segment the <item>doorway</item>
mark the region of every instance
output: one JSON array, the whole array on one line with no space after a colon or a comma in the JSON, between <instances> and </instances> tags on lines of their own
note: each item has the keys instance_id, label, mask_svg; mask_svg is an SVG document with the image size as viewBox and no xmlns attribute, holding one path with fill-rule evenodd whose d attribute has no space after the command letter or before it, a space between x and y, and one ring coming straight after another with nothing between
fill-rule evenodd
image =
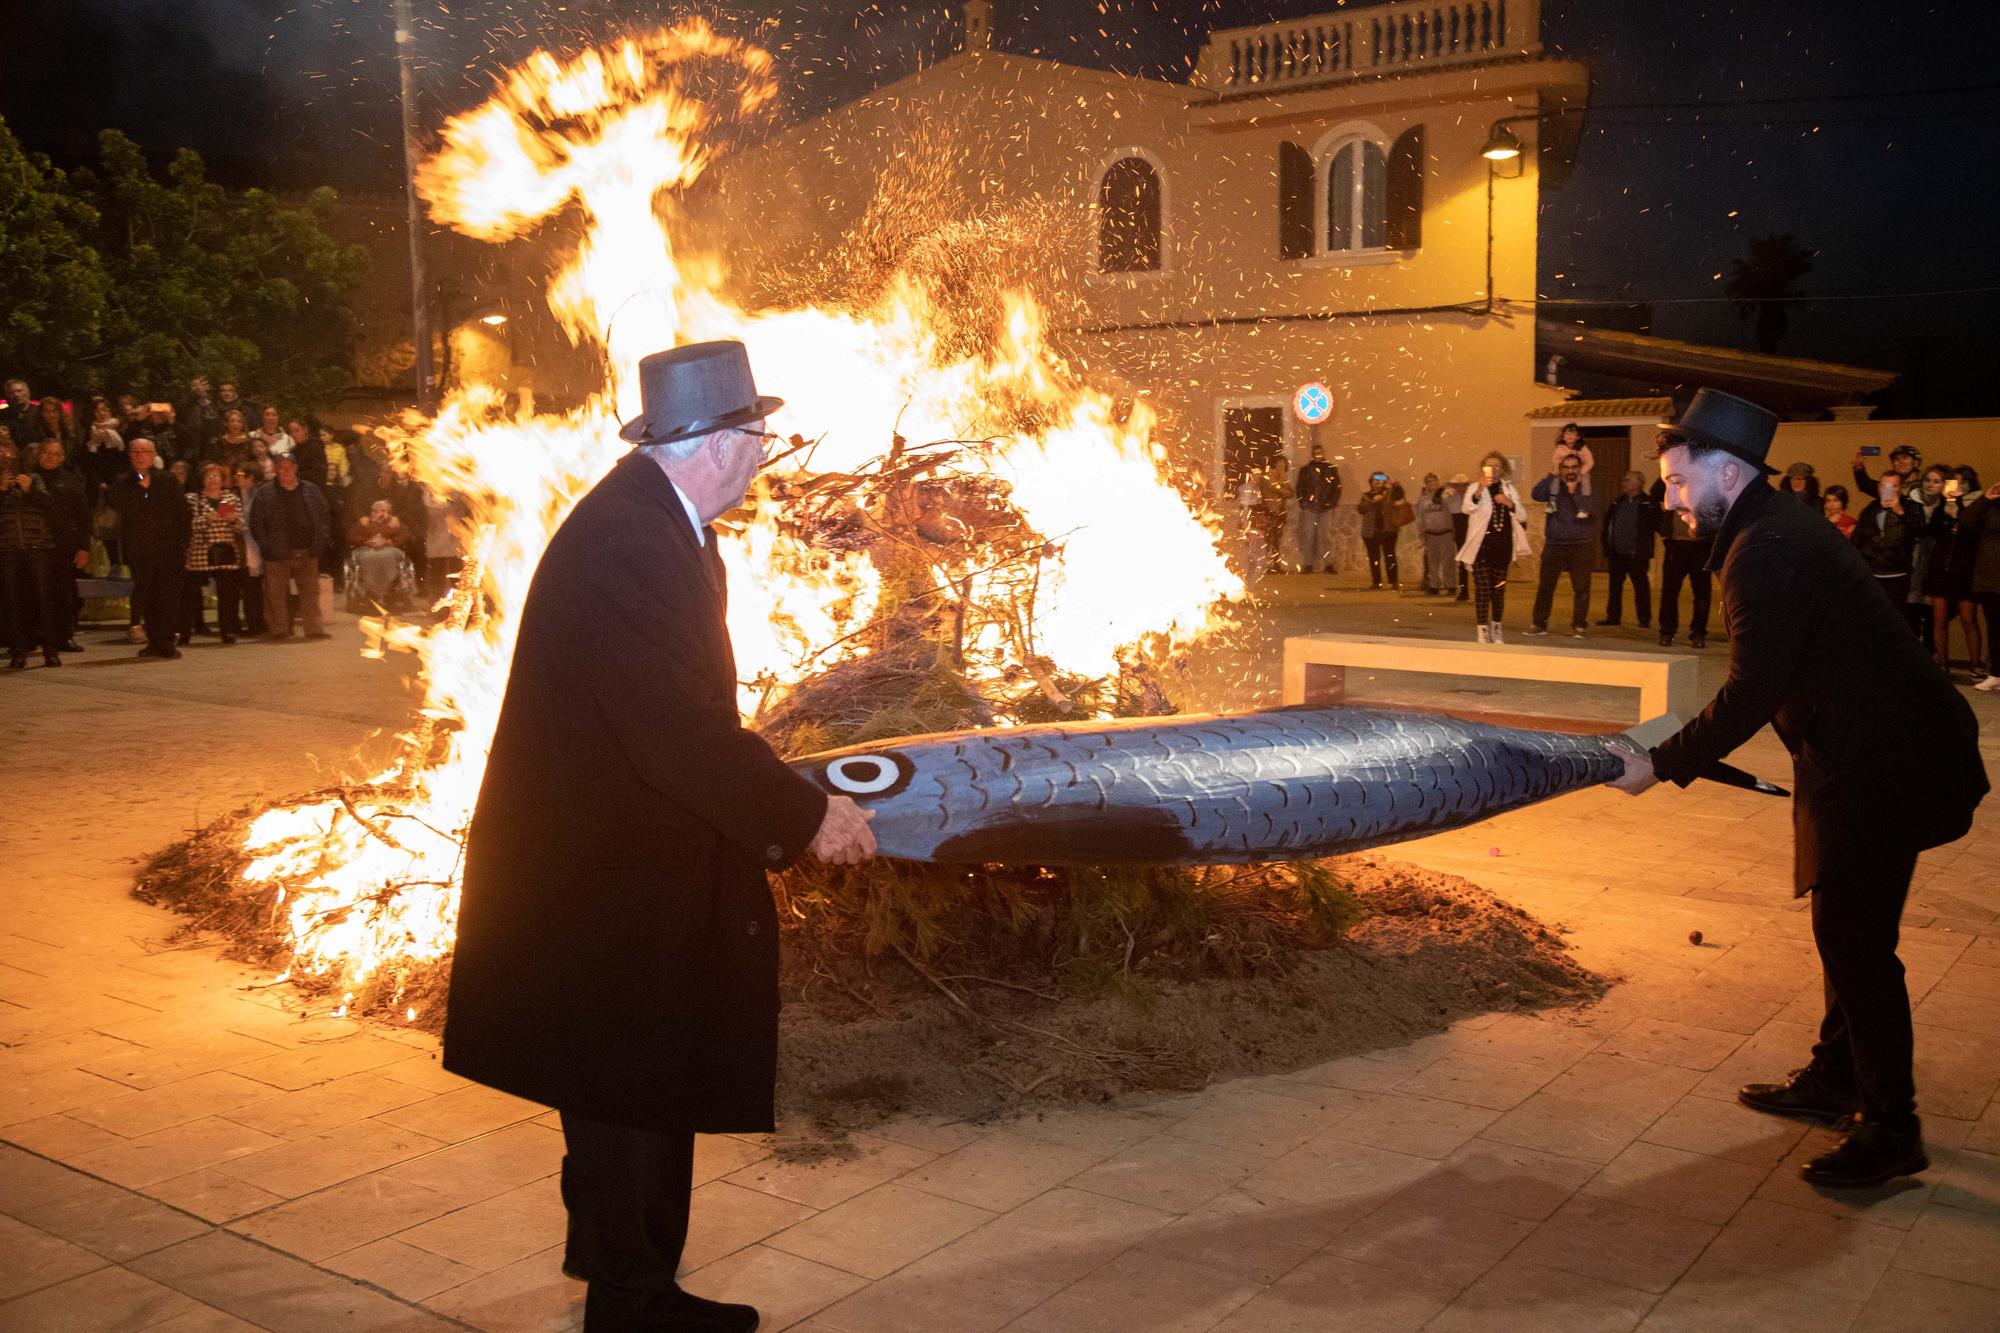
<instances>
[{"instance_id":1,"label":"doorway","mask_svg":"<svg viewBox=\"0 0 2000 1333\"><path fill-rule=\"evenodd\" d=\"M1284 462L1284 443L1285 410L1284 406L1239 406L1225 408L1223 414L1223 450L1224 494L1233 494L1247 474L1260 471L1275 462Z\"/></svg>"}]
</instances>

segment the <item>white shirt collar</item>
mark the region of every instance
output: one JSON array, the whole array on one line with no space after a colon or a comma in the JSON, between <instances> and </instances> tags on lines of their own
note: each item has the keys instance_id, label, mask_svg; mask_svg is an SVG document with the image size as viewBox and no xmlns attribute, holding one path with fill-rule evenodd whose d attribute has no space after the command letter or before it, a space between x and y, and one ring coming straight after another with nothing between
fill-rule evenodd
<instances>
[{"instance_id":1,"label":"white shirt collar","mask_svg":"<svg viewBox=\"0 0 2000 1333\"><path fill-rule=\"evenodd\" d=\"M706 529L696 508L682 489L669 478L670 483L684 508L690 522L693 527L699 544L706 547Z\"/></svg>"}]
</instances>

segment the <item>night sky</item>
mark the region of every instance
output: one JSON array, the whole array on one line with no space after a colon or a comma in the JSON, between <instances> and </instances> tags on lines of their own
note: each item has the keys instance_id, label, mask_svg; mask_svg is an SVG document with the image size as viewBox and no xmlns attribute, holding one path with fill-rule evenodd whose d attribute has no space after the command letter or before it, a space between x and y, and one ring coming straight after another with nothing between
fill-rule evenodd
<instances>
[{"instance_id":1,"label":"night sky","mask_svg":"<svg viewBox=\"0 0 2000 1333\"><path fill-rule=\"evenodd\" d=\"M2000 340L1991 311L2000 297L1994 218L2000 199L2000 6L1985 0L1746 0L1701 4L1544 0L1544 42L1590 67L1593 103L1573 179L1560 191L1544 191L1539 289L1544 298L1650 301L1654 333L1749 347L1749 324L1734 315L1715 278L1755 231L1789 231L1821 252L1781 352L1883 366L1907 375L1886 407L1896 415L2000 414ZM388 0L27 0L0 65L0 112L30 147L72 163L87 157L97 128L119 126L163 160L179 145L194 147L231 183L394 190L400 183ZM699 9L778 53L793 115L810 114L949 54L957 46L957 1L768 0ZM1152 76L1184 77L1207 30L1329 10L1328 0L1048 0L995 0L997 47ZM476 102L497 69L535 46L695 11L653 0L411 0L419 21L425 122Z\"/></svg>"}]
</instances>

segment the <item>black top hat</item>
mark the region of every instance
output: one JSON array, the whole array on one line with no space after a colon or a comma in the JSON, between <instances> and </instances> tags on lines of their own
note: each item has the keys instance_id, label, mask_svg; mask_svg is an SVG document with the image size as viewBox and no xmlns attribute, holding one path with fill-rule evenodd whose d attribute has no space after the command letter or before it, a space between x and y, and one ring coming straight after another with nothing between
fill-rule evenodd
<instances>
[{"instance_id":1,"label":"black top hat","mask_svg":"<svg viewBox=\"0 0 2000 1333\"><path fill-rule=\"evenodd\" d=\"M639 365L642 414L620 427L620 437L636 445L669 443L756 421L781 407L784 400L757 394L745 346L739 341L714 341L685 345L644 357Z\"/></svg>"},{"instance_id":2,"label":"black top hat","mask_svg":"<svg viewBox=\"0 0 2000 1333\"><path fill-rule=\"evenodd\" d=\"M1726 452L1756 465L1767 476L1779 471L1765 461L1779 421L1777 415L1749 401L1715 389L1699 389L1678 421L1658 423L1665 436L1682 437ZM1662 438L1661 450L1672 447L1673 439Z\"/></svg>"}]
</instances>

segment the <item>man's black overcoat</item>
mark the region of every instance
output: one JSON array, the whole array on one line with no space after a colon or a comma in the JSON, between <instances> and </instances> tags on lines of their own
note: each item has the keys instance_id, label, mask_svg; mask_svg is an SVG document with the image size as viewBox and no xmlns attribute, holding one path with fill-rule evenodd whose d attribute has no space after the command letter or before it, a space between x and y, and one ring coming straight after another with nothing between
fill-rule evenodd
<instances>
[{"instance_id":1,"label":"man's black overcoat","mask_svg":"<svg viewBox=\"0 0 2000 1333\"><path fill-rule=\"evenodd\" d=\"M593 1119L646 1129L741 1133L771 1129L776 1045L778 938L767 872L798 858L821 824L826 798L738 723L735 669L725 626L720 561L701 542L666 474L648 458L630 455L583 499L553 537L530 586L499 721L471 828L444 1038L444 1067L467 1078Z\"/></svg>"},{"instance_id":2,"label":"man's black overcoat","mask_svg":"<svg viewBox=\"0 0 2000 1333\"><path fill-rule=\"evenodd\" d=\"M1757 483L1737 497L1716 539L1710 568L1720 568L1731 651L1730 677L1702 715L1652 752L1657 777L1685 785L1770 722L1795 759L1795 894L1803 895L1844 868L1858 870L1877 863L1883 845L1924 849L1962 837L1988 784L1978 750L1976 721L1967 703L1927 654L1854 545L1808 506L1782 503L1768 485Z\"/></svg>"}]
</instances>

